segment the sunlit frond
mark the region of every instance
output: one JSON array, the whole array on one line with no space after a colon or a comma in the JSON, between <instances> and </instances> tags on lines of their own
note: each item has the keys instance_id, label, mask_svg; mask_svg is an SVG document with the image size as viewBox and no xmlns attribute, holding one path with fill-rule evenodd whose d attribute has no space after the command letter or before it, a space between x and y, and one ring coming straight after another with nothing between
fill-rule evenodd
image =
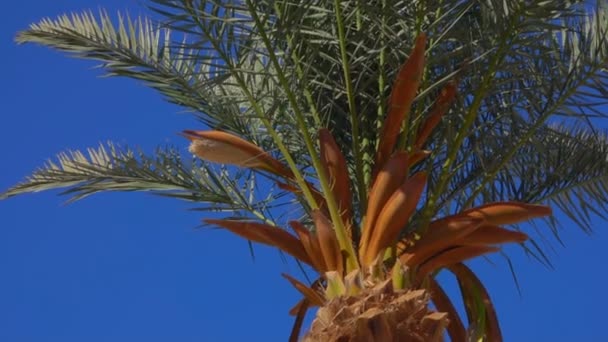
<instances>
[{"instance_id":1,"label":"sunlit frond","mask_svg":"<svg viewBox=\"0 0 608 342\"><path fill-rule=\"evenodd\" d=\"M23 181L0 195L2 199L21 194L54 189L65 189L63 193L71 196L71 202L92 194L104 191L142 191L198 203L206 203L215 210L242 210L256 213L261 217L265 210L263 201L259 203L247 198L247 192L243 191L243 177L222 169L216 170L201 162L184 162L177 149L169 147L157 149L153 155L147 155L140 151L108 143L85 151L71 151L62 153Z\"/></svg>"},{"instance_id":2,"label":"sunlit frond","mask_svg":"<svg viewBox=\"0 0 608 342\"><path fill-rule=\"evenodd\" d=\"M80 58L98 60L109 76L122 76L136 79L157 90L165 96L169 101L185 107L190 110L201 120L208 125L228 130L257 140L255 120L248 119L247 114L240 105L243 101L242 96L229 84L224 84L226 76L215 68L190 57L193 52L181 44L177 48L172 40L180 37L146 18L133 18L118 12L115 25L109 14L102 10L97 17L91 12L61 16L55 19L45 19L18 34L16 40L20 43L37 43L70 53Z\"/></svg>"}]
</instances>

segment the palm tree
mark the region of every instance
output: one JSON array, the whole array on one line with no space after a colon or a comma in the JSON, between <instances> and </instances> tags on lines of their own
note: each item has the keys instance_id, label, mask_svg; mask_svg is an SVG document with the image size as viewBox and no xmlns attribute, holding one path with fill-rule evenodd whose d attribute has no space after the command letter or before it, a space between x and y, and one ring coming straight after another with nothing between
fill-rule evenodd
<instances>
[{"instance_id":1,"label":"palm tree","mask_svg":"<svg viewBox=\"0 0 608 342\"><path fill-rule=\"evenodd\" d=\"M75 200L99 191L146 191L208 205L208 209L231 213L222 220L205 220L252 241L275 246L318 274L318 280L305 284L289 275L284 276L304 297L291 311L296 317L291 339L297 339L304 314L310 307L320 306L307 340L440 340L445 328L454 342L471 338L501 340L500 328L487 290L463 261L495 251L497 245L514 241L544 264L549 262L537 243L519 230L499 227L549 215L547 203L563 212L583 229L590 230L590 216L607 212L608 171L606 134L593 127L605 94L605 64L608 59L608 12L602 6L578 1L313 1L232 1L152 0L153 19L136 19L120 14L115 25L105 11L96 16L89 12L42 21L17 35L18 42L35 42L101 62L109 74L134 78L161 92L168 100L187 109L210 130L184 130L196 160L185 162L176 148L168 147L150 155L110 144L83 152L66 152L6 192L1 197L55 188L68 188ZM468 322L467 328L435 277L443 268L454 274L459 282ZM558 222L550 217L545 221L557 237ZM269 196L255 191L257 185L271 188ZM431 299L437 312L428 307Z\"/></svg>"}]
</instances>

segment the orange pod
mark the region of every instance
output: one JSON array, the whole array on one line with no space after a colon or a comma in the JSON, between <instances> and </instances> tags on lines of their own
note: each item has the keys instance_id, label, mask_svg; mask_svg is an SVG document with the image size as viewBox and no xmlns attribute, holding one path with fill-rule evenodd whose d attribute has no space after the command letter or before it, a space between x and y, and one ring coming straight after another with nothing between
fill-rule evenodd
<instances>
[{"instance_id":1,"label":"orange pod","mask_svg":"<svg viewBox=\"0 0 608 342\"><path fill-rule=\"evenodd\" d=\"M395 146L403 122L408 119L409 111L417 92L423 73L425 61L426 34L422 33L416 39L414 47L408 59L401 68L392 86L389 104L389 111L383 125L375 161L375 166L374 171L380 170L391 154Z\"/></svg>"},{"instance_id":2,"label":"orange pod","mask_svg":"<svg viewBox=\"0 0 608 342\"><path fill-rule=\"evenodd\" d=\"M311 214L317 231L316 231L321 251L328 271L338 271L342 274L343 269L342 262L342 254L331 222L320 210L313 210Z\"/></svg>"},{"instance_id":3,"label":"orange pod","mask_svg":"<svg viewBox=\"0 0 608 342\"><path fill-rule=\"evenodd\" d=\"M397 242L399 234L406 224L414 211L421 196L427 180L427 174L424 172L419 172L404 182L391 196L380 213L376 222L365 254L363 258L364 265L370 265L382 250Z\"/></svg>"},{"instance_id":4,"label":"orange pod","mask_svg":"<svg viewBox=\"0 0 608 342\"><path fill-rule=\"evenodd\" d=\"M362 236L360 240L360 247L361 255L365 254L378 215L390 197L405 180L408 172L408 153L403 151L393 154L389 160L379 173L376 178L370 191L363 229Z\"/></svg>"},{"instance_id":5,"label":"orange pod","mask_svg":"<svg viewBox=\"0 0 608 342\"><path fill-rule=\"evenodd\" d=\"M483 219L475 218L452 216L434 221L430 224L426 234L410 248L406 249L406 254L402 258L402 262L411 267L415 266L423 262L432 256L437 254L446 249L456 245L464 238L479 228L484 223Z\"/></svg>"},{"instance_id":6,"label":"orange pod","mask_svg":"<svg viewBox=\"0 0 608 342\"><path fill-rule=\"evenodd\" d=\"M500 249L492 246L460 246L445 251L437 255L422 263L418 270L417 279L419 282L430 273L445 267L458 263L486 254L495 252Z\"/></svg>"},{"instance_id":7,"label":"orange pod","mask_svg":"<svg viewBox=\"0 0 608 342\"><path fill-rule=\"evenodd\" d=\"M338 208L342 218L344 226L347 228L347 232L350 239L352 236L351 226L352 222L352 200L347 162L329 130L325 128L319 129L320 155L320 161L328 176L332 192L337 202Z\"/></svg>"},{"instance_id":8,"label":"orange pod","mask_svg":"<svg viewBox=\"0 0 608 342\"><path fill-rule=\"evenodd\" d=\"M255 222L218 219L205 219L204 223L212 224L223 228L248 240L272 246L277 248L312 266L312 262L300 240L284 230L270 225Z\"/></svg>"},{"instance_id":9,"label":"orange pod","mask_svg":"<svg viewBox=\"0 0 608 342\"><path fill-rule=\"evenodd\" d=\"M301 222L295 221L290 221L289 223L298 236L305 250L309 256L312 262L312 265L316 270L319 274L324 274L328 270L323 257L320 246L318 238L316 234L311 232L303 226Z\"/></svg>"},{"instance_id":10,"label":"orange pod","mask_svg":"<svg viewBox=\"0 0 608 342\"><path fill-rule=\"evenodd\" d=\"M490 225L483 225L458 241L458 244L467 245L497 245L507 243L522 243L528 240L528 236L521 232L506 229L501 227Z\"/></svg>"},{"instance_id":11,"label":"orange pod","mask_svg":"<svg viewBox=\"0 0 608 342\"><path fill-rule=\"evenodd\" d=\"M458 214L458 216L465 216L483 218L489 225L504 225L520 223L535 218L547 216L552 214L551 208L546 206L523 203L515 202L494 202L466 210Z\"/></svg>"},{"instance_id":12,"label":"orange pod","mask_svg":"<svg viewBox=\"0 0 608 342\"><path fill-rule=\"evenodd\" d=\"M189 151L204 160L213 162L260 169L288 178L292 178L292 172L280 162L272 157L266 152L257 146L235 135L217 130L204 131L184 130L183 135L192 142L189 147Z\"/></svg>"}]
</instances>

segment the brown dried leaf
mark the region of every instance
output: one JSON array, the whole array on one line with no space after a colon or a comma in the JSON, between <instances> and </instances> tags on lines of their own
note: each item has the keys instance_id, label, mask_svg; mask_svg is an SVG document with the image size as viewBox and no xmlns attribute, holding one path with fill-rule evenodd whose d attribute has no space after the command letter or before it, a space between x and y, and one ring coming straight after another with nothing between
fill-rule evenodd
<instances>
[{"instance_id":1,"label":"brown dried leaf","mask_svg":"<svg viewBox=\"0 0 608 342\"><path fill-rule=\"evenodd\" d=\"M419 172L407 180L393 193L380 213L376 222L370 239L368 248L363 256L363 264L368 265L374 260L379 253L393 243L396 243L400 232L404 228L415 209L424 188L426 184L427 176L426 172Z\"/></svg>"},{"instance_id":2,"label":"brown dried leaf","mask_svg":"<svg viewBox=\"0 0 608 342\"><path fill-rule=\"evenodd\" d=\"M318 238L315 233L311 232L303 226L300 222L296 221L290 221L289 223L298 236L306 252L312 261L312 265L318 273L322 274L327 271L327 267L324 260Z\"/></svg>"},{"instance_id":3,"label":"brown dried leaf","mask_svg":"<svg viewBox=\"0 0 608 342\"><path fill-rule=\"evenodd\" d=\"M352 199L350 186L350 182L347 163L334 138L328 129L324 128L319 130L320 154L320 161L328 176L332 191L335 197L344 225L347 229L348 237L352 238L351 224L352 222Z\"/></svg>"},{"instance_id":4,"label":"brown dried leaf","mask_svg":"<svg viewBox=\"0 0 608 342\"><path fill-rule=\"evenodd\" d=\"M528 238L527 234L491 225L483 225L458 241L458 244L465 245L495 245L507 243L524 243Z\"/></svg>"},{"instance_id":5,"label":"brown dried leaf","mask_svg":"<svg viewBox=\"0 0 608 342\"><path fill-rule=\"evenodd\" d=\"M492 341L501 342L503 339L497 315L491 299L488 292L479 278L465 265L461 263L456 263L447 267L456 277L461 287L463 297L468 296L472 296L476 294L480 295L485 308L485 321L486 325L485 330L485 336L487 341ZM475 316L472 321L476 321ZM469 314L473 314L471 311Z\"/></svg>"},{"instance_id":6,"label":"brown dried leaf","mask_svg":"<svg viewBox=\"0 0 608 342\"><path fill-rule=\"evenodd\" d=\"M216 225L230 231L235 234L252 241L275 247L312 266L312 262L301 242L301 241L286 231L282 229L265 224L254 222L217 219L204 219L205 223Z\"/></svg>"},{"instance_id":7,"label":"brown dried leaf","mask_svg":"<svg viewBox=\"0 0 608 342\"><path fill-rule=\"evenodd\" d=\"M432 300L436 308L440 312L444 312L448 314L449 323L447 327L448 334L452 342L467 342L467 334L461 319L455 307L447 295L435 279L429 277L429 288Z\"/></svg>"},{"instance_id":8,"label":"brown dried leaf","mask_svg":"<svg viewBox=\"0 0 608 342\"><path fill-rule=\"evenodd\" d=\"M331 222L323 213L318 210L313 210L311 213L312 218L316 228L317 236L318 237L321 250L328 271L339 271L342 275L343 267L341 250L334 231Z\"/></svg>"},{"instance_id":9,"label":"brown dried leaf","mask_svg":"<svg viewBox=\"0 0 608 342\"><path fill-rule=\"evenodd\" d=\"M298 342L302 325L307 311L309 307L308 301L304 298L297 306L297 311L295 314L295 318L291 333L288 342Z\"/></svg>"},{"instance_id":10,"label":"brown dried leaf","mask_svg":"<svg viewBox=\"0 0 608 342\"><path fill-rule=\"evenodd\" d=\"M302 305L304 305L307 300L305 298L301 300L288 311L289 315L294 316L297 314L300 309Z\"/></svg>"},{"instance_id":11,"label":"brown dried leaf","mask_svg":"<svg viewBox=\"0 0 608 342\"><path fill-rule=\"evenodd\" d=\"M422 32L416 39L414 47L408 59L401 68L392 86L389 104L389 111L383 125L375 161L374 175L385 166L384 164L392 153L403 122L408 119L408 115L413 101L416 95L424 69L425 59L426 35Z\"/></svg>"},{"instance_id":12,"label":"brown dried leaf","mask_svg":"<svg viewBox=\"0 0 608 342\"><path fill-rule=\"evenodd\" d=\"M288 280L305 298L308 301L313 305L317 306L321 306L326 302L322 295L315 290L307 286L296 279L286 274L281 275Z\"/></svg>"},{"instance_id":13,"label":"brown dried leaf","mask_svg":"<svg viewBox=\"0 0 608 342\"><path fill-rule=\"evenodd\" d=\"M408 169L408 159L409 154L406 152L398 152L393 154L386 164L378 174L369 193L369 196L362 236L360 240L360 251L361 255L365 254L369 241L371 238L377 217L390 197L396 190L406 180Z\"/></svg>"},{"instance_id":14,"label":"brown dried leaf","mask_svg":"<svg viewBox=\"0 0 608 342\"><path fill-rule=\"evenodd\" d=\"M301 305L305 304L306 298L300 300L296 305L289 310L289 315L294 316L295 316L300 308ZM314 289L321 290L321 287L323 278L318 278L312 283L311 288ZM307 303L306 303L309 307L316 306L309 302Z\"/></svg>"},{"instance_id":15,"label":"brown dried leaf","mask_svg":"<svg viewBox=\"0 0 608 342\"><path fill-rule=\"evenodd\" d=\"M469 209L458 214L458 216L465 216L483 218L489 225L504 225L520 223L535 218L552 215L552 211L550 207L546 206L515 202L496 202Z\"/></svg>"},{"instance_id":16,"label":"brown dried leaf","mask_svg":"<svg viewBox=\"0 0 608 342\"><path fill-rule=\"evenodd\" d=\"M492 246L491 246L459 246L445 251L427 260L419 266L417 277L420 282L426 275L442 268L474 258L478 256L498 251L500 249Z\"/></svg>"},{"instance_id":17,"label":"brown dried leaf","mask_svg":"<svg viewBox=\"0 0 608 342\"><path fill-rule=\"evenodd\" d=\"M411 247L406 249L406 254L401 257L402 261L408 266L413 267L423 262L432 256L446 249L458 244L458 242L480 227L484 221L479 218L474 218L454 216L450 216L432 222L429 227L425 235Z\"/></svg>"}]
</instances>

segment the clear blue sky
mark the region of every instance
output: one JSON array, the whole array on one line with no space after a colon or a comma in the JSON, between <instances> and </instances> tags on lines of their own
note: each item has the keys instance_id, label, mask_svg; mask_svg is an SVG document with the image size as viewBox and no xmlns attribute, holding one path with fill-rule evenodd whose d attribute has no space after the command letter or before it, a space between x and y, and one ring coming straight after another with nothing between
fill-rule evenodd
<instances>
[{"instance_id":1,"label":"clear blue sky","mask_svg":"<svg viewBox=\"0 0 608 342\"><path fill-rule=\"evenodd\" d=\"M281 276L281 272L300 275L293 265L283 263L275 250L257 246L255 262L251 260L246 243L220 230L197 230L202 214L188 211L188 203L136 193L101 194L67 206L56 191L0 201L0 341L241 341L285 341L293 321L286 313L299 296ZM176 133L186 128L198 128L197 123L175 106L163 102L159 95L134 81L114 78L99 78L100 71L93 69L95 63L67 58L58 53L36 46L17 46L13 41L15 32L44 17L84 9L128 9L134 16L144 11L136 0L34 0L6 3L0 17L0 37L2 78L0 96L0 189L4 190L19 181L50 157L68 148L86 148L108 140L141 147L148 152L160 144L187 145ZM566 249L552 241L555 251L548 250L556 269L550 270L528 258L517 248L510 248L524 295L519 297L503 258L494 257L495 266L483 261L472 264L492 294L499 313L506 341L608 341L608 333L604 327L608 297L604 293L607 277L601 266L608 258L608 234L603 222L596 220L596 235L589 237L568 222L562 234Z\"/></svg>"}]
</instances>

